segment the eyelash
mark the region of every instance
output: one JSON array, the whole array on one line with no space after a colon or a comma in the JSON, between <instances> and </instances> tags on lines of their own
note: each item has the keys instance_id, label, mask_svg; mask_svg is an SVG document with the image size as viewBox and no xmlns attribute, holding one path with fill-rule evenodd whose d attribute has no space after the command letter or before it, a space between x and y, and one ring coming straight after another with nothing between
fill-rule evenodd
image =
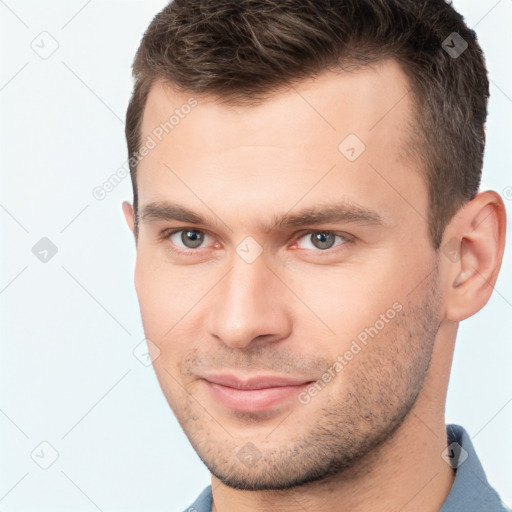
<instances>
[{"instance_id":1,"label":"eyelash","mask_svg":"<svg viewBox=\"0 0 512 512\"><path fill-rule=\"evenodd\" d=\"M333 247L323 250L319 249L315 250L311 249L304 249L307 250L312 250L316 253L330 255L339 250L346 249L346 246L352 244L354 241L354 237L346 233L327 230L311 230L298 233L294 238L295 242L301 239L305 236L315 233L324 233L331 234L337 237L344 239L344 242ZM187 227L182 227L178 228L174 228L170 230L164 230L161 234L161 240L166 241L170 241L170 237L175 234L185 231L192 231L202 233L208 236L212 236L208 231L204 230ZM190 256L196 255L202 247L195 249L184 250L176 248L173 243L171 250L179 255Z\"/></svg>"}]
</instances>

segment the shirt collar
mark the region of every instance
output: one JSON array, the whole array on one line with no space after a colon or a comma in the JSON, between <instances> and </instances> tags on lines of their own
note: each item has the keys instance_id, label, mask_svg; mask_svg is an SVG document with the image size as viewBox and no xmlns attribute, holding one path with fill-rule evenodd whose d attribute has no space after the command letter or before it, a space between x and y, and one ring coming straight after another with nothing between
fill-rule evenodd
<instances>
[{"instance_id":1,"label":"shirt collar","mask_svg":"<svg viewBox=\"0 0 512 512\"><path fill-rule=\"evenodd\" d=\"M455 470L455 477L450 491L442 507L439 512L480 512L484 510L490 510L498 512L507 510L504 506L495 490L490 486L482 466L475 452L471 439L463 427L451 424L447 426L447 449L443 453L443 457Z\"/></svg>"}]
</instances>

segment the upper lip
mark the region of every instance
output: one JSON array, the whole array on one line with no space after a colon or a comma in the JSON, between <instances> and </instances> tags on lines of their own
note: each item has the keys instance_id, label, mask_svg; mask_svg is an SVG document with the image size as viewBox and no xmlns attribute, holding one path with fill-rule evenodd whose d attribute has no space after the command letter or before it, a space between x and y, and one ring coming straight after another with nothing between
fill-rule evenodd
<instances>
[{"instance_id":1,"label":"upper lip","mask_svg":"<svg viewBox=\"0 0 512 512\"><path fill-rule=\"evenodd\" d=\"M312 381L307 379L282 376L258 376L245 379L239 378L232 375L222 374L213 374L209 375L203 376L204 379L212 383L237 389L248 390L264 389L267 388L289 386L298 386Z\"/></svg>"}]
</instances>

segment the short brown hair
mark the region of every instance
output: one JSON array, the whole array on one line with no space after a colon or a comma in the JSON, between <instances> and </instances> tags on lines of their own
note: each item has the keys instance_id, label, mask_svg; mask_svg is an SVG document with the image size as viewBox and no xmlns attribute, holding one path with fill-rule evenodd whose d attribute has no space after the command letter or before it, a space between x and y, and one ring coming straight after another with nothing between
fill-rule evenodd
<instances>
[{"instance_id":1,"label":"short brown hair","mask_svg":"<svg viewBox=\"0 0 512 512\"><path fill-rule=\"evenodd\" d=\"M446 224L460 207L478 193L483 161L489 85L483 53L477 41L475 32L467 27L462 16L446 0L174 0L155 16L144 35L133 62L134 89L126 114L126 135L129 159L139 150L142 118L149 90L156 80L166 80L180 91L214 96L233 104L256 104L279 89L337 66L355 65L362 66L389 57L398 60L409 79L414 107L414 129L410 126L410 140L405 150L419 163L427 185L429 201L428 226L433 248L439 249ZM130 168L134 197L133 206L137 215L137 160L130 159ZM447 47L454 47L453 32L462 49L467 45L460 55L450 54Z\"/></svg>"}]
</instances>

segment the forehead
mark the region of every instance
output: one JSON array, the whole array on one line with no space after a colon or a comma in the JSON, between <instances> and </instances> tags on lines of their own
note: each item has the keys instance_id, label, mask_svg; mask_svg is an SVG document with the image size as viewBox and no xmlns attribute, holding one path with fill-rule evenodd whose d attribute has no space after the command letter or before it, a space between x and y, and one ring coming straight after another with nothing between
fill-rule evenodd
<instances>
[{"instance_id":1,"label":"forehead","mask_svg":"<svg viewBox=\"0 0 512 512\"><path fill-rule=\"evenodd\" d=\"M348 130L367 136L367 140L393 125L399 129L412 118L412 100L409 81L400 64L394 59L389 58L352 71L346 71L336 67L313 78L303 80L293 85L284 86L269 94L266 101L245 105L230 104L229 100L211 95L180 91L167 81L157 80L151 87L145 106L141 131L142 135L149 134L161 123L165 123L175 113L172 130L186 135L185 123L181 123L184 111L186 117L192 117L197 122L199 116L196 108L189 116L187 104L195 100L200 103L201 119L204 128L214 126L217 130L221 128L227 133L235 132L239 140L246 136L251 143L268 140L274 135L272 128L282 126L297 133L304 132L296 122L299 118L316 118L311 128L323 127L322 132L336 132L335 139ZM250 128L260 128L262 123L265 129L252 134ZM178 123L182 125L180 130L176 130ZM237 122L234 126L225 121ZM267 121L274 121L271 126Z\"/></svg>"},{"instance_id":2,"label":"forehead","mask_svg":"<svg viewBox=\"0 0 512 512\"><path fill-rule=\"evenodd\" d=\"M250 106L230 105L214 97L178 91L168 83L158 82L151 87L144 113L141 132L141 141L154 140L154 146L139 163L138 174L139 204L186 196L203 211L205 204L214 204L219 208L261 206L264 197L266 206L292 207L294 202L304 199L309 206L320 197L334 199L344 196L348 201L379 206L384 210L403 196L417 194L411 200L420 211L426 206L425 187L413 164L403 157L410 128L414 129L412 99L408 79L398 63L390 59L355 71L332 70L279 91L261 103Z\"/></svg>"}]
</instances>

